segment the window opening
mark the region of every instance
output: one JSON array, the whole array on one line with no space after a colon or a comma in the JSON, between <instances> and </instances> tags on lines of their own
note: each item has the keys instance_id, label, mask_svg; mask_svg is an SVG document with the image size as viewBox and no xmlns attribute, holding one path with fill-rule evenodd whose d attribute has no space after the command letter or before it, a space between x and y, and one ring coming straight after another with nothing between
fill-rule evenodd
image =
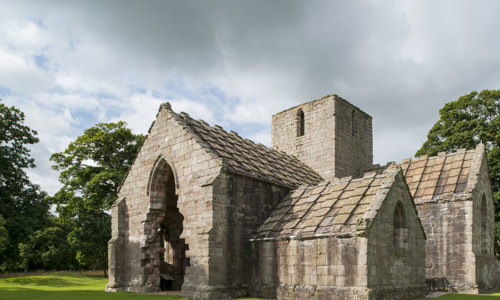
<instances>
[{"instance_id":1,"label":"window opening","mask_svg":"<svg viewBox=\"0 0 500 300\"><path fill-rule=\"evenodd\" d=\"M304 113L301 108L298 112L297 115L297 136L303 136L305 133L305 118Z\"/></svg>"},{"instance_id":2,"label":"window opening","mask_svg":"<svg viewBox=\"0 0 500 300\"><path fill-rule=\"evenodd\" d=\"M356 131L355 120L356 113L355 110L353 110L351 116L351 132L352 136L355 136L356 133L354 132Z\"/></svg>"},{"instance_id":3,"label":"window opening","mask_svg":"<svg viewBox=\"0 0 500 300\"><path fill-rule=\"evenodd\" d=\"M408 244L407 240L408 232L405 219L404 210L401 202L398 202L396 206L394 211L393 232L393 244L395 249L408 249Z\"/></svg>"},{"instance_id":4,"label":"window opening","mask_svg":"<svg viewBox=\"0 0 500 300\"><path fill-rule=\"evenodd\" d=\"M482 245L482 252L484 253L488 253L488 239L487 228L488 230L487 221L487 209L486 198L484 194L483 194L482 198L481 209L481 233L480 238L482 239L480 245Z\"/></svg>"}]
</instances>

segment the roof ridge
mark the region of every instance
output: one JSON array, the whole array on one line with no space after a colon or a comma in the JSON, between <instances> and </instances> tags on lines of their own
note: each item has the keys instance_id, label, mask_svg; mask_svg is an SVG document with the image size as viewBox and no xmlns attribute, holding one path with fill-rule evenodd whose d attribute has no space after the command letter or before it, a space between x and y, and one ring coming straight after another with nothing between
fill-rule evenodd
<instances>
[{"instance_id":1,"label":"roof ridge","mask_svg":"<svg viewBox=\"0 0 500 300\"><path fill-rule=\"evenodd\" d=\"M205 121L192 118L189 114L184 112L176 113L172 110L170 106L166 105L165 106L177 121L181 122L196 138L205 147L210 150L213 155L225 161L227 166L226 170L233 173L246 176L290 188L294 188L304 183L308 183L313 185L317 184L324 179L311 168L295 157L253 141L247 138L243 138L233 131L228 132L221 126L216 124L212 126Z\"/></svg>"},{"instance_id":2,"label":"roof ridge","mask_svg":"<svg viewBox=\"0 0 500 300\"><path fill-rule=\"evenodd\" d=\"M432 200L441 199L445 195L453 195L453 197L468 192L475 184L468 180L474 178L474 172L480 172L470 168L473 159L484 152L484 145L479 144L473 149L461 148L455 151L448 153L443 151L434 156L423 156L416 158L407 158L396 164L403 168L403 172L411 193L417 203L423 203ZM383 166L375 169L379 172L388 166ZM455 198L445 198L449 200Z\"/></svg>"},{"instance_id":3,"label":"roof ridge","mask_svg":"<svg viewBox=\"0 0 500 300\"><path fill-rule=\"evenodd\" d=\"M376 215L380 205L394 185L396 178L402 175L401 168L395 165L383 173L381 182L374 173L368 173L362 178L344 177L331 182L325 181L315 186L305 186L301 189L294 190L287 194L286 200L273 209L269 217L258 227L251 240L269 240L306 239L317 237L335 236L341 238L355 236L362 236L366 230L370 228L373 219Z\"/></svg>"}]
</instances>

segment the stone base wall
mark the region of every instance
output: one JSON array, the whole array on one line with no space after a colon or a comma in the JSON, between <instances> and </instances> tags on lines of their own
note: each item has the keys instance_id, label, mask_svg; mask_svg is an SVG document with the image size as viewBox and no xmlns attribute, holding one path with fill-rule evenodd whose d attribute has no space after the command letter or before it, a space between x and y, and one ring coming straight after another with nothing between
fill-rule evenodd
<instances>
[{"instance_id":1,"label":"stone base wall","mask_svg":"<svg viewBox=\"0 0 500 300\"><path fill-rule=\"evenodd\" d=\"M379 299L396 299L400 300L411 299L418 299L424 297L427 293L426 287L421 285L396 287L385 287L373 289L362 287L338 287L322 286L282 285L278 287L278 299L297 300L311 299L318 300L343 299L364 300Z\"/></svg>"},{"instance_id":2,"label":"stone base wall","mask_svg":"<svg viewBox=\"0 0 500 300\"><path fill-rule=\"evenodd\" d=\"M251 288L250 293L252 297L279 298L287 299L293 297L312 299L317 287L327 288L338 291L337 287L367 287L366 239L356 237L342 238L329 237L303 240L257 241L253 243L254 254L253 271L253 277L250 283Z\"/></svg>"},{"instance_id":3,"label":"stone base wall","mask_svg":"<svg viewBox=\"0 0 500 300\"><path fill-rule=\"evenodd\" d=\"M417 208L422 221L427 238L426 245L426 278L430 279L435 278L442 278L447 280L449 289L453 291L462 292L473 292L476 286L475 281L475 272L474 259L475 255L472 250L472 226L466 226L471 223L472 209L472 201L455 201L453 202L433 202L417 204Z\"/></svg>"},{"instance_id":4,"label":"stone base wall","mask_svg":"<svg viewBox=\"0 0 500 300\"><path fill-rule=\"evenodd\" d=\"M490 291L497 288L499 283L497 276L497 259L492 255L479 255L476 257L477 275L478 273L477 284L477 292L482 293Z\"/></svg>"},{"instance_id":5,"label":"stone base wall","mask_svg":"<svg viewBox=\"0 0 500 300\"><path fill-rule=\"evenodd\" d=\"M359 300L364 299L369 299L369 289L365 287L343 287L321 286L288 285L279 285L277 294L279 299L296 300L310 299L319 300L342 299L355 299Z\"/></svg>"},{"instance_id":6,"label":"stone base wall","mask_svg":"<svg viewBox=\"0 0 500 300\"><path fill-rule=\"evenodd\" d=\"M400 300L411 299L417 299L424 298L428 294L426 285L408 285L406 286L390 286L371 289L369 290L368 295L369 295L367 299L396 299Z\"/></svg>"}]
</instances>

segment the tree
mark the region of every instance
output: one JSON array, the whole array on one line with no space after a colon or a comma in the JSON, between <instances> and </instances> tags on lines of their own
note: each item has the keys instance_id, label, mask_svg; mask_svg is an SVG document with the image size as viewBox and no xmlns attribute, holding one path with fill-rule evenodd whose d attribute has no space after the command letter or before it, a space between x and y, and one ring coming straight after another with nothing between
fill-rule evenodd
<instances>
[{"instance_id":1,"label":"tree","mask_svg":"<svg viewBox=\"0 0 500 300\"><path fill-rule=\"evenodd\" d=\"M26 242L19 244L20 268L24 270L42 269L47 270L66 270L78 268L78 262L76 261L75 254L68 241L67 236L73 227L69 224L61 224L55 216L50 217L50 223L47 227L37 230L30 236Z\"/></svg>"},{"instance_id":2,"label":"tree","mask_svg":"<svg viewBox=\"0 0 500 300\"><path fill-rule=\"evenodd\" d=\"M25 119L24 113L14 107L8 107L0 102L0 215L6 223L3 227L7 230L8 236L4 251L0 253L0 270L13 270L17 269L18 253L18 244L26 240L30 234L44 226L48 216L49 205L44 192L40 191L39 187L31 183L24 169L35 167L34 159L29 156L30 151L27 146L38 142L36 132L23 124Z\"/></svg>"},{"instance_id":3,"label":"tree","mask_svg":"<svg viewBox=\"0 0 500 300\"><path fill-rule=\"evenodd\" d=\"M416 153L416 156L427 155L435 155L439 152L443 151L450 152L458 150L460 148L466 148L470 149L476 147L480 142L485 145L487 155L490 179L496 207L495 222L495 233L497 241L496 245L499 246L500 234L500 117L500 90L484 90L479 93L475 91L461 97L454 101L448 103L439 111L440 115L440 120L436 122L428 134L428 139Z\"/></svg>"},{"instance_id":4,"label":"tree","mask_svg":"<svg viewBox=\"0 0 500 300\"><path fill-rule=\"evenodd\" d=\"M7 246L8 242L8 232L6 228L5 227L6 222L5 221L2 217L1 215L0 217L0 257L5 250Z\"/></svg>"},{"instance_id":5,"label":"tree","mask_svg":"<svg viewBox=\"0 0 500 300\"><path fill-rule=\"evenodd\" d=\"M113 203L117 198L117 190L144 140L145 136L133 134L131 130L125 127L126 122L100 123L84 131L84 134L68 145L64 152L54 153L50 159L55 162L53 169L60 171L59 181L64 185L52 198L53 203L57 204L57 210L62 220L70 221L75 223L75 227L68 237L71 244L76 251L78 261L84 266L106 269L107 263L107 242L111 236L109 211Z\"/></svg>"}]
</instances>

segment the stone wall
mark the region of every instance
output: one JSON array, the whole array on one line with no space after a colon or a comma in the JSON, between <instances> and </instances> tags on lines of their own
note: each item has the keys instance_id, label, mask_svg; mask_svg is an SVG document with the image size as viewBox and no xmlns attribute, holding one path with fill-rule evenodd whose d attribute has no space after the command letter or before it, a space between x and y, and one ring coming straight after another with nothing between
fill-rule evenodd
<instances>
[{"instance_id":1,"label":"stone wall","mask_svg":"<svg viewBox=\"0 0 500 300\"><path fill-rule=\"evenodd\" d=\"M248 296L252 287L249 283L253 266L251 262L252 250L249 240L256 227L262 223L272 209L285 195L290 190L266 182L230 173L222 172L212 184L214 193L213 209L214 225L210 235L210 271L212 275L210 279L210 284L220 288L208 292L202 297L208 299L218 299L232 297Z\"/></svg>"},{"instance_id":2,"label":"stone wall","mask_svg":"<svg viewBox=\"0 0 500 300\"><path fill-rule=\"evenodd\" d=\"M318 100L302 104L274 115L272 119L272 147L285 152L298 158L317 172L324 178L328 180L348 176L359 176L365 171L372 167L372 128L371 117L353 105L335 95L331 95ZM305 120L304 135L300 136L299 131L299 111L303 112Z\"/></svg>"},{"instance_id":3,"label":"stone wall","mask_svg":"<svg viewBox=\"0 0 500 300\"><path fill-rule=\"evenodd\" d=\"M334 177L334 129L334 103L333 96L329 96L312 102L305 103L272 116L272 147L294 156L320 174L324 179L330 179ZM298 137L298 128L299 124L298 113L300 109L304 114L304 135Z\"/></svg>"},{"instance_id":4,"label":"stone wall","mask_svg":"<svg viewBox=\"0 0 500 300\"><path fill-rule=\"evenodd\" d=\"M379 253L367 249L368 239L360 237L340 238L331 237L306 240L257 241L253 243L256 261L252 264L254 277L251 283L251 296L260 298L297 299L414 299L424 296L426 292L423 262L423 258L413 261L411 255L390 255L386 257ZM377 251L388 253L387 249L377 247ZM419 262L423 263L417 271L415 266ZM377 282L377 277L384 277L381 281ZM421 253L425 247L421 243ZM375 266L372 259L378 260Z\"/></svg>"},{"instance_id":5,"label":"stone wall","mask_svg":"<svg viewBox=\"0 0 500 300\"><path fill-rule=\"evenodd\" d=\"M394 183L390 188L384 201L380 207L374 220L367 234L368 241L367 250L368 286L375 294L387 296L396 294L398 299L413 299L426 294L425 275L425 247L426 237L417 214L416 208L402 174L398 174ZM401 219L395 216L398 209ZM406 290L404 294L398 294Z\"/></svg>"},{"instance_id":6,"label":"stone wall","mask_svg":"<svg viewBox=\"0 0 500 300\"><path fill-rule=\"evenodd\" d=\"M472 228L473 239L472 247L475 254L475 282L477 285L477 291L482 292L497 288L498 283L496 278L497 266L497 262L494 252L494 218L495 210L488 172L488 169L485 152L477 150L471 166L471 174L469 181L472 191L470 191L471 197L473 201L473 212L474 224Z\"/></svg>"},{"instance_id":7,"label":"stone wall","mask_svg":"<svg viewBox=\"0 0 500 300\"><path fill-rule=\"evenodd\" d=\"M366 231L360 232L358 236L351 233L306 239L257 240L253 244L252 296L256 297L286 299L414 299L426 295L425 274L425 234L418 218L414 204L403 177L400 172L391 186L387 186L387 190L377 196L382 197L376 215ZM400 212L401 219L395 217L397 207Z\"/></svg>"},{"instance_id":8,"label":"stone wall","mask_svg":"<svg viewBox=\"0 0 500 300\"><path fill-rule=\"evenodd\" d=\"M125 250L124 252L125 243L128 239L128 214L126 200L125 198L118 199L111 207L112 215L112 237L108 243L108 262L109 266L108 275L109 273L108 289L117 290L121 288L126 281L128 276L126 272L127 267L126 263L127 259Z\"/></svg>"},{"instance_id":9,"label":"stone wall","mask_svg":"<svg viewBox=\"0 0 500 300\"><path fill-rule=\"evenodd\" d=\"M466 189L463 193L451 194L430 198L418 199L417 208L427 237L426 248L426 276L429 281L445 281L448 290L466 293L476 293L496 287L496 260L493 249L494 221L494 206L484 153L476 150L471 165Z\"/></svg>"},{"instance_id":10,"label":"stone wall","mask_svg":"<svg viewBox=\"0 0 500 300\"><path fill-rule=\"evenodd\" d=\"M335 177L342 177L349 176L358 177L373 166L373 154L372 121L370 116L348 102L338 97L335 102L335 133L334 137L335 147Z\"/></svg>"},{"instance_id":11,"label":"stone wall","mask_svg":"<svg viewBox=\"0 0 500 300\"><path fill-rule=\"evenodd\" d=\"M287 299L352 299L354 294L362 297L358 299L367 299L360 295L368 295L367 283L366 252L366 239L357 237L343 238L328 237L304 240L257 241L253 243L256 262L253 266L254 277L252 283L254 290L252 294L256 297Z\"/></svg>"},{"instance_id":12,"label":"stone wall","mask_svg":"<svg viewBox=\"0 0 500 300\"><path fill-rule=\"evenodd\" d=\"M173 172L178 200L177 205L184 218L182 236L190 249L185 252L191 264L186 269L183 288L183 295L190 298L201 289L207 289L209 275L209 233L213 226L212 205L213 196L211 187L202 185L217 176L222 166L221 161L201 146L196 137L177 122L167 106L162 106L155 122L150 129L148 136L126 178L119 193L119 201L124 201L125 206L118 201L113 208L112 226L113 230L109 246L110 252L109 266L110 276L107 291L125 291L146 292L157 291L160 287L160 253L164 251L158 231L165 214L166 204L149 192L156 168L161 162L166 162Z\"/></svg>"},{"instance_id":13,"label":"stone wall","mask_svg":"<svg viewBox=\"0 0 500 300\"><path fill-rule=\"evenodd\" d=\"M470 218L472 211L472 203L469 201L460 201L456 200L452 202L427 202L419 203L417 206L424 229L427 235L426 252L426 277L429 279L444 279L448 281L450 290L455 291L472 291L474 279L474 272L469 272L469 267L473 269L473 259L474 255L471 248L471 242L472 226Z\"/></svg>"}]
</instances>

